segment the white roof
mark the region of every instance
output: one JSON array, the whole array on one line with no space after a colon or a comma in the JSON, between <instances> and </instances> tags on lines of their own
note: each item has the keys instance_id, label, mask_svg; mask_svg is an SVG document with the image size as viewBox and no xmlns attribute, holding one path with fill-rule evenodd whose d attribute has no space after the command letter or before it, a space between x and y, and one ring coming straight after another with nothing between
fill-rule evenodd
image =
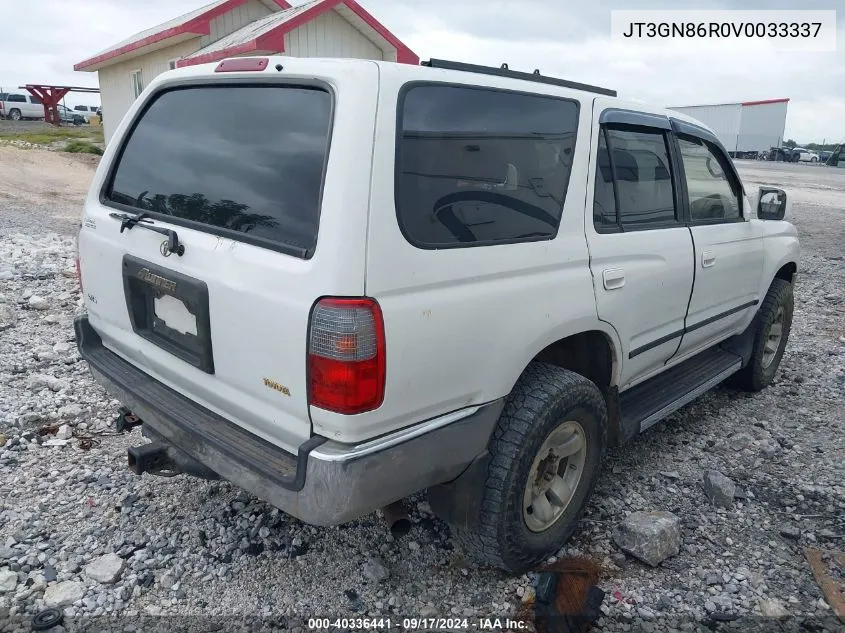
<instances>
[{"instance_id":1,"label":"white roof","mask_svg":"<svg viewBox=\"0 0 845 633\"><path fill-rule=\"evenodd\" d=\"M98 52L90 57L95 58L120 49L126 46L143 40L154 35L185 24L207 12L214 9L228 1L229 0L217 0L197 9L135 34L128 38L116 44Z\"/></svg>"}]
</instances>

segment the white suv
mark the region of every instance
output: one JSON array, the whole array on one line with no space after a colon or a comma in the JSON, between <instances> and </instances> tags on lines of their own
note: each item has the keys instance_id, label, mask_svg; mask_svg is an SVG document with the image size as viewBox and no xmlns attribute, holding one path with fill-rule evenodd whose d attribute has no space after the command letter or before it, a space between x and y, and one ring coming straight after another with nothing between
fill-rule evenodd
<instances>
[{"instance_id":1,"label":"white suv","mask_svg":"<svg viewBox=\"0 0 845 633\"><path fill-rule=\"evenodd\" d=\"M97 379L139 419L152 442L129 449L128 461L133 471L226 478L303 521L323 526L345 522L427 488L433 507L476 558L512 571L524 570L560 547L573 531L595 484L605 447L624 442L727 378L751 391L771 383L789 335L799 248L795 227L783 220L787 196L777 188L748 196L726 151L710 130L685 115L622 100L611 91L532 74L432 60L420 66L372 61L247 57L167 72L156 79L121 122L92 183L79 236L79 261L87 314L76 321L77 345Z\"/></svg>"},{"instance_id":2,"label":"white suv","mask_svg":"<svg viewBox=\"0 0 845 633\"><path fill-rule=\"evenodd\" d=\"M4 118L17 121L28 119L44 119L44 109L43 105L39 99L32 95L26 95L22 93L10 93L0 92L0 119Z\"/></svg>"}]
</instances>

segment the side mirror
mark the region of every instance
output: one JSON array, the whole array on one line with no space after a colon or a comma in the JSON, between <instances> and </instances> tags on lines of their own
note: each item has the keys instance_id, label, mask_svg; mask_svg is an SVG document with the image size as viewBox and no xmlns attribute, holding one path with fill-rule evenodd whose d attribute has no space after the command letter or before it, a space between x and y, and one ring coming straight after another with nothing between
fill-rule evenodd
<instances>
[{"instance_id":1,"label":"side mirror","mask_svg":"<svg viewBox=\"0 0 845 633\"><path fill-rule=\"evenodd\" d=\"M783 220L786 214L787 206L787 195L785 191L775 188L761 187L759 191L758 206L757 212L758 218L765 220Z\"/></svg>"},{"instance_id":2,"label":"side mirror","mask_svg":"<svg viewBox=\"0 0 845 633\"><path fill-rule=\"evenodd\" d=\"M710 174L716 179L724 180L725 176L724 172L721 166L712 156L708 156L706 160L706 166Z\"/></svg>"}]
</instances>

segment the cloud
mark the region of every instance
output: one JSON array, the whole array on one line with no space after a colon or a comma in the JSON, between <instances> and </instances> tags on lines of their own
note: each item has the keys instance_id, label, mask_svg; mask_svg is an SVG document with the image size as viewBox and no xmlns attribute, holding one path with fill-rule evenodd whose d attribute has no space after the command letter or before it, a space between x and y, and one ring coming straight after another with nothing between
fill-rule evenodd
<instances>
[{"instance_id":1,"label":"cloud","mask_svg":"<svg viewBox=\"0 0 845 633\"><path fill-rule=\"evenodd\" d=\"M528 70L539 68L543 73L616 89L620 95L661 105L684 105L790 97L786 135L804 143L826 139L845 140L845 52L845 10L837 11L839 51L824 53L736 53L714 49L693 51L665 46L658 48L612 46L610 42L610 9L631 8L625 0L586 0L582 2L549 0L366 0L358 1L424 58L436 57L498 66L505 61L513 68ZM96 74L73 72L73 64L131 35L198 7L202 0L88 0L84 3L59 0L28 0L23 10L5 14L0 24L0 85L7 87L33 82L96 86ZM638 9L796 9L795 0L640 0ZM840 0L803 0L801 9L841 9ZM88 97L68 96L69 104L87 103Z\"/></svg>"}]
</instances>

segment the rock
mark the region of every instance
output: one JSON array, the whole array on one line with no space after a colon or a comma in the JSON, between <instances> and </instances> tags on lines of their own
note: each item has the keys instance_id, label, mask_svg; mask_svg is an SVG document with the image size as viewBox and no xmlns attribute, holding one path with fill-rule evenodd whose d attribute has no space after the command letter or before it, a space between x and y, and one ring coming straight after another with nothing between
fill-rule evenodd
<instances>
[{"instance_id":1,"label":"rock","mask_svg":"<svg viewBox=\"0 0 845 633\"><path fill-rule=\"evenodd\" d=\"M85 574L90 578L100 583L107 584L112 584L118 580L123 570L124 562L117 554L106 554L89 563L85 568Z\"/></svg>"},{"instance_id":2,"label":"rock","mask_svg":"<svg viewBox=\"0 0 845 633\"><path fill-rule=\"evenodd\" d=\"M76 581L64 581L48 587L44 594L44 601L46 606L51 607L61 607L70 605L83 598L85 591L83 583Z\"/></svg>"},{"instance_id":3,"label":"rock","mask_svg":"<svg viewBox=\"0 0 845 633\"><path fill-rule=\"evenodd\" d=\"M374 556L366 561L363 567L362 574L371 582L378 583L383 581L390 577L390 571L381 559Z\"/></svg>"},{"instance_id":4,"label":"rock","mask_svg":"<svg viewBox=\"0 0 845 633\"><path fill-rule=\"evenodd\" d=\"M7 440L6 436L1 433L0 434L0 447L4 447L7 441Z\"/></svg>"},{"instance_id":5,"label":"rock","mask_svg":"<svg viewBox=\"0 0 845 633\"><path fill-rule=\"evenodd\" d=\"M71 439L73 435L73 431L71 427L66 424L62 424L59 428L55 435L55 439L66 440Z\"/></svg>"},{"instance_id":6,"label":"rock","mask_svg":"<svg viewBox=\"0 0 845 633\"><path fill-rule=\"evenodd\" d=\"M623 522L619 524L613 534L613 540L621 549L652 566L656 566L666 559L679 553L681 544L681 531L680 519L672 513L663 511L654 512L636 512L627 517Z\"/></svg>"},{"instance_id":7,"label":"rock","mask_svg":"<svg viewBox=\"0 0 845 633\"><path fill-rule=\"evenodd\" d=\"M786 538L796 540L800 538L801 534L801 530L796 526L791 525L783 527L780 531L780 535Z\"/></svg>"},{"instance_id":8,"label":"rock","mask_svg":"<svg viewBox=\"0 0 845 633\"><path fill-rule=\"evenodd\" d=\"M68 444L71 440L57 439L51 439L43 442L41 446L52 447L62 447Z\"/></svg>"},{"instance_id":9,"label":"rock","mask_svg":"<svg viewBox=\"0 0 845 633\"><path fill-rule=\"evenodd\" d=\"M727 441L730 446L736 451L741 451L748 447L753 443L754 439L748 432L740 432L731 436Z\"/></svg>"},{"instance_id":10,"label":"rock","mask_svg":"<svg viewBox=\"0 0 845 633\"><path fill-rule=\"evenodd\" d=\"M40 388L47 387L52 391L57 392L66 387L65 382L53 376L36 374L29 381L29 386L32 388Z\"/></svg>"},{"instance_id":11,"label":"rock","mask_svg":"<svg viewBox=\"0 0 845 633\"><path fill-rule=\"evenodd\" d=\"M521 596L521 600L522 604L533 604L536 599L536 589L532 586L528 586L525 590L524 594Z\"/></svg>"},{"instance_id":12,"label":"rock","mask_svg":"<svg viewBox=\"0 0 845 633\"><path fill-rule=\"evenodd\" d=\"M14 306L5 304L0 304L0 332L15 326L17 322L17 315L15 311Z\"/></svg>"},{"instance_id":13,"label":"rock","mask_svg":"<svg viewBox=\"0 0 845 633\"><path fill-rule=\"evenodd\" d=\"M75 404L71 404L59 408L58 412L59 418L74 418L82 414L83 410L81 406Z\"/></svg>"},{"instance_id":14,"label":"rock","mask_svg":"<svg viewBox=\"0 0 845 633\"><path fill-rule=\"evenodd\" d=\"M37 295L33 295L29 298L28 303L29 307L36 310L47 310L50 306L50 302L46 299Z\"/></svg>"},{"instance_id":15,"label":"rock","mask_svg":"<svg viewBox=\"0 0 845 633\"><path fill-rule=\"evenodd\" d=\"M680 473L677 471L659 471L659 474L667 478L667 479L676 480L680 479Z\"/></svg>"},{"instance_id":16,"label":"rock","mask_svg":"<svg viewBox=\"0 0 845 633\"><path fill-rule=\"evenodd\" d=\"M12 571L0 571L0 593L11 592L16 589L18 581L18 576L16 572Z\"/></svg>"},{"instance_id":17,"label":"rock","mask_svg":"<svg viewBox=\"0 0 845 633\"><path fill-rule=\"evenodd\" d=\"M780 619L789 617L789 613L781 602L776 599L768 599L760 601L759 605L761 613L766 617L776 618Z\"/></svg>"},{"instance_id":18,"label":"rock","mask_svg":"<svg viewBox=\"0 0 845 633\"><path fill-rule=\"evenodd\" d=\"M703 482L705 495L712 504L718 507L728 508L732 507L734 497L736 490L736 486L733 481L718 471L712 470L707 470L704 475Z\"/></svg>"}]
</instances>

